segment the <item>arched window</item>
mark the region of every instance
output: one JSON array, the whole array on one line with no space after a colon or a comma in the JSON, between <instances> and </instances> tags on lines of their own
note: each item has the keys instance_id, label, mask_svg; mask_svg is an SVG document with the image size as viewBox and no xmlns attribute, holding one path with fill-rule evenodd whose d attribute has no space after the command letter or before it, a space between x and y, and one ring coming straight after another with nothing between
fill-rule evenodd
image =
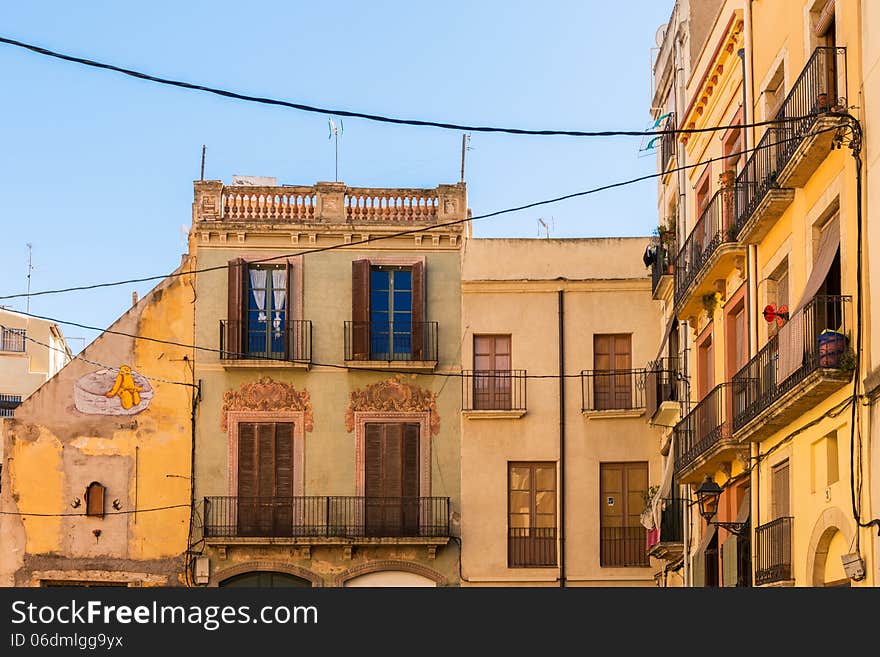
<instances>
[{"instance_id":1,"label":"arched window","mask_svg":"<svg viewBox=\"0 0 880 657\"><path fill-rule=\"evenodd\" d=\"M84 495L86 503L86 515L90 516L103 518L104 514L104 508L105 488L100 482L92 482L87 488Z\"/></svg>"}]
</instances>

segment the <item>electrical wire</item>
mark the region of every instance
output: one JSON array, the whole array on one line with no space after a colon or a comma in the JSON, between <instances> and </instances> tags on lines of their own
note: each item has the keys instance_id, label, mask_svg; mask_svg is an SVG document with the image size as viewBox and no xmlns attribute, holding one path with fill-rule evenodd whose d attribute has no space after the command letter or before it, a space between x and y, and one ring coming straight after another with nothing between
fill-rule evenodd
<instances>
[{"instance_id":1,"label":"electrical wire","mask_svg":"<svg viewBox=\"0 0 880 657\"><path fill-rule=\"evenodd\" d=\"M412 119L405 119L354 111L320 107L265 97L254 96L198 84L158 77L138 71L84 58L57 52L32 44L0 36L0 42L34 52L38 54L95 68L113 71L142 80L175 87L205 92L233 99L288 108L325 115L330 114L344 117L359 118L377 122L411 126L430 127L459 131L541 136L602 137L621 136L649 136L671 134L685 134L726 130L730 128L758 127L776 123L802 120L807 117L796 117L768 120L753 124L685 129L667 129L655 131L610 131L538 130L502 127L469 125Z\"/></svg>"},{"instance_id":2,"label":"electrical wire","mask_svg":"<svg viewBox=\"0 0 880 657\"><path fill-rule=\"evenodd\" d=\"M793 137L762 145L754 148L707 159L702 161L593 188L556 197L466 218L453 220L381 235L372 235L357 241L314 248L257 259L249 260L247 264L258 264L288 258L341 249L347 249L378 241L397 238L502 215L590 195L664 176L668 174L702 166L706 164L756 152L765 148L772 148L787 142L801 139L804 137ZM89 290L165 279L173 277L228 269L231 265L225 264L171 273L56 289L6 295L0 295L0 300L5 300ZM819 134L835 130L838 128L825 128L812 134Z\"/></svg>"},{"instance_id":3,"label":"electrical wire","mask_svg":"<svg viewBox=\"0 0 880 657\"><path fill-rule=\"evenodd\" d=\"M75 513L32 513L5 511L0 511L0 515L36 517L88 517L87 512ZM185 504L181 504L143 509L137 509L122 511L105 512L103 516L118 515L124 515L151 512L190 507L189 503Z\"/></svg>"},{"instance_id":4,"label":"electrical wire","mask_svg":"<svg viewBox=\"0 0 880 657\"><path fill-rule=\"evenodd\" d=\"M70 355L68 350L63 349L50 345L24 334L24 339L39 345L67 355L74 359L80 360L89 364L118 373L120 370L119 368L88 359L79 355ZM137 370L137 374L150 381L177 385L197 387L190 383L168 380L155 377L146 376L141 372ZM0 323L0 329L9 330L9 328Z\"/></svg>"}]
</instances>

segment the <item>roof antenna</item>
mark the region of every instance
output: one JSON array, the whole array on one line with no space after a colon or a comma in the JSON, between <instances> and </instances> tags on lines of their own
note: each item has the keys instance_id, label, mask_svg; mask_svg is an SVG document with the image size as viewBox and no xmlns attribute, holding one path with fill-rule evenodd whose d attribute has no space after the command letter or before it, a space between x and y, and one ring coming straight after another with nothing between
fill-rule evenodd
<instances>
[{"instance_id":1,"label":"roof antenna","mask_svg":"<svg viewBox=\"0 0 880 657\"><path fill-rule=\"evenodd\" d=\"M26 245L28 249L28 262L27 285L27 291L26 312L29 313L30 300L31 280L31 273L33 269L32 262L32 243L27 243Z\"/></svg>"},{"instance_id":2,"label":"roof antenna","mask_svg":"<svg viewBox=\"0 0 880 657\"><path fill-rule=\"evenodd\" d=\"M555 223L552 216L550 219L551 224L546 223L543 218L538 218L538 221L542 228L545 234L545 238L549 240L549 234L551 230L555 229ZM541 228L539 228L538 236L542 235L541 234Z\"/></svg>"},{"instance_id":3,"label":"roof antenna","mask_svg":"<svg viewBox=\"0 0 880 657\"><path fill-rule=\"evenodd\" d=\"M202 149L201 159L200 180L204 181L205 160L206 154L206 145L203 144Z\"/></svg>"},{"instance_id":4,"label":"roof antenna","mask_svg":"<svg viewBox=\"0 0 880 657\"><path fill-rule=\"evenodd\" d=\"M468 133L462 133L461 163L461 167L460 182L465 182L465 165L466 151L473 149L469 145L472 136Z\"/></svg>"}]
</instances>

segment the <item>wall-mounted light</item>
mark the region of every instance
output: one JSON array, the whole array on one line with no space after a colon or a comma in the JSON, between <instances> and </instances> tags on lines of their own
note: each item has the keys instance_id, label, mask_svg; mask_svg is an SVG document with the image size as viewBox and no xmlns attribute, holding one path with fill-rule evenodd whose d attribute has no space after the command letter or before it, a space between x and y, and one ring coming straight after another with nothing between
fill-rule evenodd
<instances>
[{"instance_id":1,"label":"wall-mounted light","mask_svg":"<svg viewBox=\"0 0 880 657\"><path fill-rule=\"evenodd\" d=\"M738 536L744 535L748 529L749 522L737 522L713 521L712 518L716 515L720 496L723 490L717 483L715 483L710 475L706 475L704 480L695 493L699 507L700 514L708 524L723 528Z\"/></svg>"}]
</instances>

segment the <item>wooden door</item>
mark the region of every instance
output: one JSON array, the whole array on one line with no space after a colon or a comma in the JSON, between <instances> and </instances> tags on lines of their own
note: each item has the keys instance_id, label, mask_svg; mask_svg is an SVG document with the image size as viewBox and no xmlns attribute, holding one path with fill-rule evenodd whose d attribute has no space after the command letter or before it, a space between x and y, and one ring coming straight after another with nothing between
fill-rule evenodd
<instances>
[{"instance_id":1,"label":"wooden door","mask_svg":"<svg viewBox=\"0 0 880 657\"><path fill-rule=\"evenodd\" d=\"M419 536L420 501L419 494L419 423L367 423L365 427L365 470L364 529L367 536Z\"/></svg>"},{"instance_id":2,"label":"wooden door","mask_svg":"<svg viewBox=\"0 0 880 657\"><path fill-rule=\"evenodd\" d=\"M628 409L632 407L632 390L633 380L631 368L631 334L595 334L594 339L594 406L595 410L620 409Z\"/></svg>"},{"instance_id":3,"label":"wooden door","mask_svg":"<svg viewBox=\"0 0 880 657\"><path fill-rule=\"evenodd\" d=\"M644 497L647 491L648 467L647 462L628 462L624 463L600 463L600 565L604 567L617 566L641 566L648 565L646 550L646 532L640 521L640 515L645 506Z\"/></svg>"},{"instance_id":4,"label":"wooden door","mask_svg":"<svg viewBox=\"0 0 880 657\"><path fill-rule=\"evenodd\" d=\"M276 423L239 423L238 428L238 492L237 503L239 536L290 536L293 532L293 423L280 422Z\"/></svg>"},{"instance_id":5,"label":"wooden door","mask_svg":"<svg viewBox=\"0 0 880 657\"><path fill-rule=\"evenodd\" d=\"M508 410L512 408L511 351L511 335L474 335L474 353L473 400L475 409L484 410Z\"/></svg>"}]
</instances>

